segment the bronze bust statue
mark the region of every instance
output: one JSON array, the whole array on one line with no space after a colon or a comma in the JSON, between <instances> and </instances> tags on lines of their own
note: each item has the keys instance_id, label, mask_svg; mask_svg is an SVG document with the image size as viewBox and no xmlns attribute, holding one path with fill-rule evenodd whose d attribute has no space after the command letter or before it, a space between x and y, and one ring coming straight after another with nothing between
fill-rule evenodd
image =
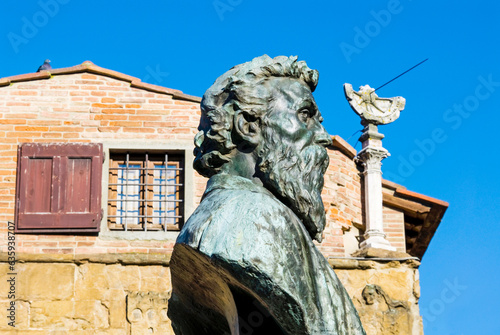
<instances>
[{"instance_id":1,"label":"bronze bust statue","mask_svg":"<svg viewBox=\"0 0 500 335\"><path fill-rule=\"evenodd\" d=\"M325 224L325 211L321 197L323 178L329 162L325 147L331 144L331 139L321 124L322 118L312 94L318 82L318 71L309 69L304 61L297 61L296 57L277 57L273 59L265 55L234 67L217 79L204 95L201 105L202 113L198 133L195 138L195 169L209 179L205 193L199 206L184 226L177 240L171 260L172 290L168 313L176 334L190 335L243 334L365 334L356 311L344 288L326 260L313 243L313 239L320 241Z\"/></svg>"}]
</instances>

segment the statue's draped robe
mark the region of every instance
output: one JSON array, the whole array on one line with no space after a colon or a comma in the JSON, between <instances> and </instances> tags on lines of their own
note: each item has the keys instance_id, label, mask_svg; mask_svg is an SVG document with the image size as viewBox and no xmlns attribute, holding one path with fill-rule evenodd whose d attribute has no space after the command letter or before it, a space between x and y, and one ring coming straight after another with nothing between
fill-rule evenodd
<instances>
[{"instance_id":1,"label":"statue's draped robe","mask_svg":"<svg viewBox=\"0 0 500 335\"><path fill-rule=\"evenodd\" d=\"M184 226L177 240L171 263L173 294L169 308L169 314L177 334L222 334L237 333L237 319L242 329L256 327L254 334L266 334L266 330L258 328L264 318L272 318L285 334L364 334L358 315L346 291L322 254L317 250L304 226L296 215L269 191L245 178L220 173L210 178L202 202ZM238 301L234 302L234 296L240 297L243 292L243 304L258 306L252 319L243 319L239 313Z\"/></svg>"}]
</instances>

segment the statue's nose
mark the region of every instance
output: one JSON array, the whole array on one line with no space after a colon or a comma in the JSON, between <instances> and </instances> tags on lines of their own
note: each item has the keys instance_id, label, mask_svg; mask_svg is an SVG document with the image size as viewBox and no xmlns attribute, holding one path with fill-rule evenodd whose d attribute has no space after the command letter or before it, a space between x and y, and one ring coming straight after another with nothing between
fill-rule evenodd
<instances>
[{"instance_id":1,"label":"statue's nose","mask_svg":"<svg viewBox=\"0 0 500 335\"><path fill-rule=\"evenodd\" d=\"M318 130L317 128L315 139L315 143L316 143L325 147L332 145L332 143L333 143L330 135L326 132L325 128L321 125L319 125Z\"/></svg>"}]
</instances>

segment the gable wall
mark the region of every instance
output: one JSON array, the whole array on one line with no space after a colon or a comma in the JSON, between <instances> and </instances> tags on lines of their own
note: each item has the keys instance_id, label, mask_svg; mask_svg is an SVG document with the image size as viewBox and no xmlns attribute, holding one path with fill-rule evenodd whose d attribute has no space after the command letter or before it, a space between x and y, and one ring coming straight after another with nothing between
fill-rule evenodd
<instances>
[{"instance_id":1,"label":"gable wall","mask_svg":"<svg viewBox=\"0 0 500 335\"><path fill-rule=\"evenodd\" d=\"M199 103L172 99L170 95L154 93L130 87L129 83L107 77L84 73L54 76L50 79L16 83L0 89L0 227L2 234L6 234L7 222L14 220L14 208L17 150L18 144L28 142L81 142L108 143L132 142L139 147L148 148L153 143L175 141L192 145L193 138L196 133L200 114ZM26 253L67 254L123 252L160 253L171 253L173 241L151 242L122 240L118 241L102 240L95 236L63 235L17 234L17 251ZM198 202L204 190L206 179L196 174L195 179L194 203Z\"/></svg>"}]
</instances>

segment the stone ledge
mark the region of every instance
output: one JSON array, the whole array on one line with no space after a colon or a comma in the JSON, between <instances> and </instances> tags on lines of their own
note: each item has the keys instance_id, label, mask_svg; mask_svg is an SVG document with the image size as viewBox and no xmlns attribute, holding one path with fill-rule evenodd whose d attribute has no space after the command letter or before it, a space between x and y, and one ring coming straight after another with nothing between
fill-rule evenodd
<instances>
[{"instance_id":1,"label":"stone ledge","mask_svg":"<svg viewBox=\"0 0 500 335\"><path fill-rule=\"evenodd\" d=\"M171 254L152 254L130 253L91 254L80 254L76 255L68 254L36 254L18 253L16 262L21 263L71 263L78 264L91 263L112 264L135 265L156 265L169 266L171 257ZM404 264L412 268L419 268L420 262L414 257L408 258L328 258L329 265L335 269L369 269L392 268L398 267ZM8 253L0 253L0 262L8 262Z\"/></svg>"},{"instance_id":2,"label":"stone ledge","mask_svg":"<svg viewBox=\"0 0 500 335\"><path fill-rule=\"evenodd\" d=\"M412 256L404 252L385 250L387 249L373 248L363 248L365 249L360 249L353 253L352 256L357 258L358 257L373 259L377 258L379 259L404 260L411 259L418 260L418 258Z\"/></svg>"},{"instance_id":3,"label":"stone ledge","mask_svg":"<svg viewBox=\"0 0 500 335\"><path fill-rule=\"evenodd\" d=\"M403 264L411 268L417 268L420 266L420 262L413 258L392 259L386 258L374 258L370 259L360 258L328 258L328 262L333 269L356 270L374 269L395 268L399 267Z\"/></svg>"},{"instance_id":4,"label":"stone ledge","mask_svg":"<svg viewBox=\"0 0 500 335\"><path fill-rule=\"evenodd\" d=\"M74 263L78 264L89 263L117 264L130 265L158 265L169 266L170 262L171 254L156 254L124 253L96 254L79 254L75 255L69 254L38 254L18 253L16 262L21 263L28 262L51 263ZM0 253L0 262L8 262L8 253Z\"/></svg>"}]
</instances>

